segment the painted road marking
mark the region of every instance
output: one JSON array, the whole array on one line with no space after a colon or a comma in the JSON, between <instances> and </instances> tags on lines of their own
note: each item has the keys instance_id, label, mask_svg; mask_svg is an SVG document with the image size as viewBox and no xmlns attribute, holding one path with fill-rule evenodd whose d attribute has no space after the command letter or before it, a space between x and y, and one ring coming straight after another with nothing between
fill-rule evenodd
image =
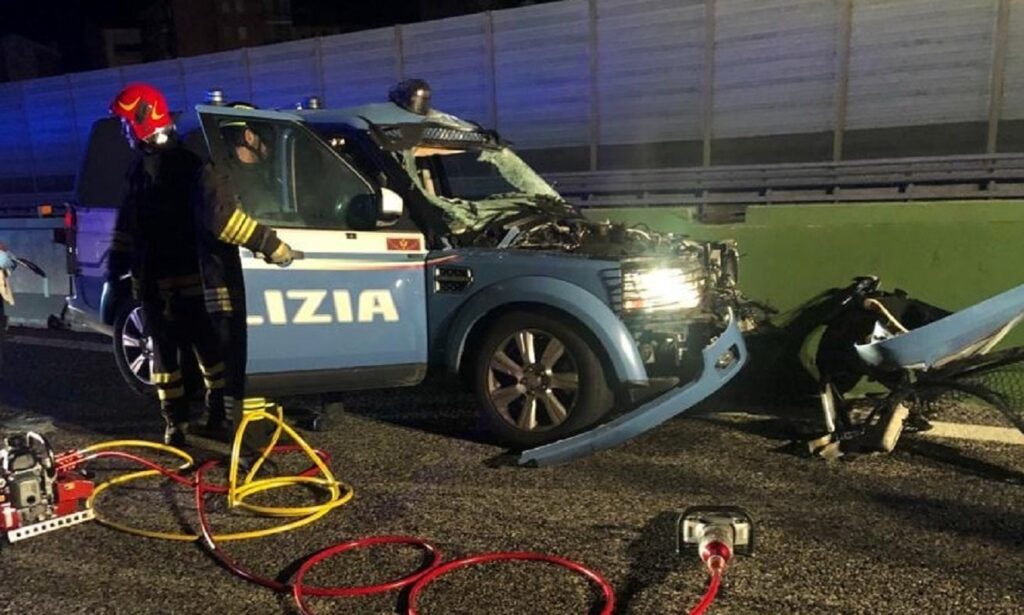
<instances>
[{"instance_id":1,"label":"painted road marking","mask_svg":"<svg viewBox=\"0 0 1024 615\"><path fill-rule=\"evenodd\" d=\"M7 338L6 341L12 344L28 345L98 352L113 352L113 344L97 342L77 340L55 339L31 336L14 335Z\"/></svg>"},{"instance_id":2,"label":"painted road marking","mask_svg":"<svg viewBox=\"0 0 1024 615\"><path fill-rule=\"evenodd\" d=\"M926 437L953 438L969 440L995 442L1009 444L1024 445L1024 433L1015 428L931 421L933 428L919 434Z\"/></svg>"}]
</instances>

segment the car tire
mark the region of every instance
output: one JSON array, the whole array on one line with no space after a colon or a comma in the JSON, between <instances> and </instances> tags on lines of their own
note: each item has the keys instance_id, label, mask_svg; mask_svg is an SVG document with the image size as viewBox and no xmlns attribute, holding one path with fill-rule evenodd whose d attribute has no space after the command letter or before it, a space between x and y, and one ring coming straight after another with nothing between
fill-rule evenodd
<instances>
[{"instance_id":1,"label":"car tire","mask_svg":"<svg viewBox=\"0 0 1024 615\"><path fill-rule=\"evenodd\" d=\"M119 307L114 324L113 337L115 360L118 370L130 389L138 395L147 396L155 394L155 388L151 380L153 347L150 338L145 335L145 322L142 307L137 304L130 303Z\"/></svg>"},{"instance_id":2,"label":"car tire","mask_svg":"<svg viewBox=\"0 0 1024 615\"><path fill-rule=\"evenodd\" d=\"M477 347L473 372L473 384L480 406L481 420L499 443L515 448L527 448L560 439L579 432L596 423L611 410L614 397L608 385L599 350L565 319L532 312L513 312L502 316L489 327Z\"/></svg>"}]
</instances>

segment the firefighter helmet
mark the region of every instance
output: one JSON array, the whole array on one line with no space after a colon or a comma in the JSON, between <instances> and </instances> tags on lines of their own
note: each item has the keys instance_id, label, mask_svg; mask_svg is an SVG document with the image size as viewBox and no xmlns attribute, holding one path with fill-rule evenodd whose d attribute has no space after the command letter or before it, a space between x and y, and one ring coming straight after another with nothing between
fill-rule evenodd
<instances>
[{"instance_id":1,"label":"firefighter helmet","mask_svg":"<svg viewBox=\"0 0 1024 615\"><path fill-rule=\"evenodd\" d=\"M161 145L167 142L175 128L165 96L157 88L144 83L133 83L125 87L115 98L110 107L110 112L121 119L130 142L135 146L139 143L147 143L153 145Z\"/></svg>"}]
</instances>

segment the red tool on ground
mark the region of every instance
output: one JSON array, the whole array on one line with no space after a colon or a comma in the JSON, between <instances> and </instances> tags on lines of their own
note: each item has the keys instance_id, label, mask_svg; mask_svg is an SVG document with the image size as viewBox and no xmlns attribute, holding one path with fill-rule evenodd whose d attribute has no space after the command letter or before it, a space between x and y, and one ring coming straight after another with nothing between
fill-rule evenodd
<instances>
[{"instance_id":1,"label":"red tool on ground","mask_svg":"<svg viewBox=\"0 0 1024 615\"><path fill-rule=\"evenodd\" d=\"M47 440L36 432L27 432L9 435L0 441L0 532L11 543L90 520L94 517L93 509L82 507L93 490L93 483L71 469L77 464L72 459L77 453L54 454Z\"/></svg>"}]
</instances>

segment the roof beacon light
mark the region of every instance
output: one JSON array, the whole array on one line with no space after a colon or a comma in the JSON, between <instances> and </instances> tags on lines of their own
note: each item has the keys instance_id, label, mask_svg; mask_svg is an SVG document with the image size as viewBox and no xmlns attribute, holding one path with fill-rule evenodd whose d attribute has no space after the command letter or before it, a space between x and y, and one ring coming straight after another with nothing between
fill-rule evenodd
<instances>
[{"instance_id":1,"label":"roof beacon light","mask_svg":"<svg viewBox=\"0 0 1024 615\"><path fill-rule=\"evenodd\" d=\"M223 106L225 103L224 92L220 89L211 89L206 92L205 100L207 104L215 106Z\"/></svg>"},{"instance_id":2,"label":"roof beacon light","mask_svg":"<svg viewBox=\"0 0 1024 615\"><path fill-rule=\"evenodd\" d=\"M429 114L430 108L431 89L427 82L421 79L407 79L395 85L389 92L388 100L411 112L421 115Z\"/></svg>"},{"instance_id":3,"label":"roof beacon light","mask_svg":"<svg viewBox=\"0 0 1024 615\"><path fill-rule=\"evenodd\" d=\"M322 99L317 96L309 96L299 101L295 106L296 110L318 110L323 108Z\"/></svg>"}]
</instances>

